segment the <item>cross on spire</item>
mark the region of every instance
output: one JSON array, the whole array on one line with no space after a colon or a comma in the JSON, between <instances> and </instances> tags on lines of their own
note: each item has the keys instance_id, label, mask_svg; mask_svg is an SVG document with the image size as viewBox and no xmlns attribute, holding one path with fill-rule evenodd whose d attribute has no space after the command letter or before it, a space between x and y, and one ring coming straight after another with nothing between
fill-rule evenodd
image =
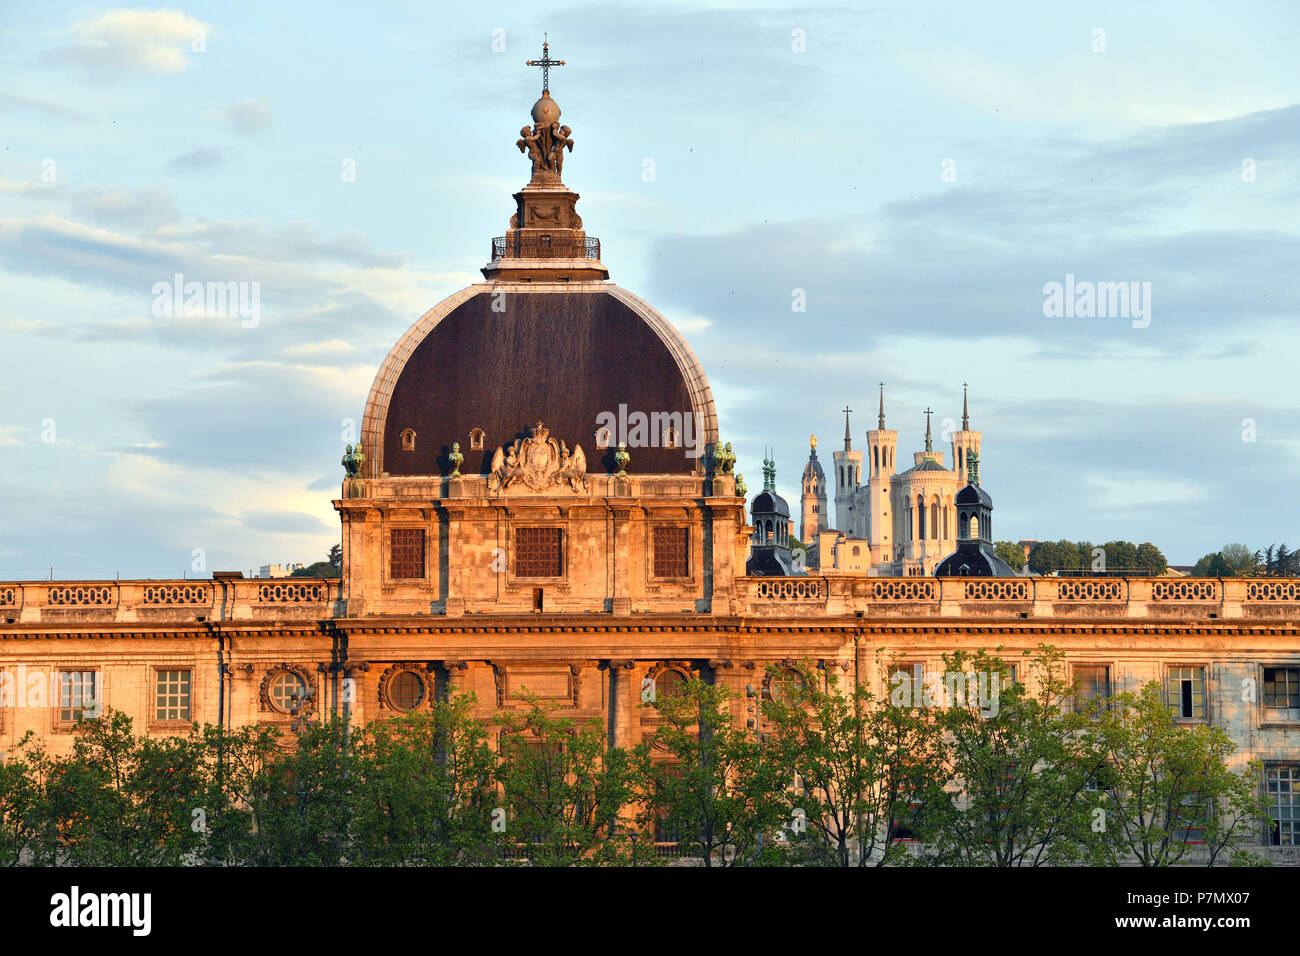
<instances>
[{"instance_id":1,"label":"cross on spire","mask_svg":"<svg viewBox=\"0 0 1300 956\"><path fill-rule=\"evenodd\" d=\"M925 451L929 454L933 450L932 446L931 425L930 417L933 413L931 408L927 407L925 414L927 418Z\"/></svg>"},{"instance_id":2,"label":"cross on spire","mask_svg":"<svg viewBox=\"0 0 1300 956\"><path fill-rule=\"evenodd\" d=\"M843 410L846 416L845 433L844 439L845 443L845 451L851 451L851 441L849 419L849 413L853 410L848 406L846 405Z\"/></svg>"},{"instance_id":3,"label":"cross on spire","mask_svg":"<svg viewBox=\"0 0 1300 956\"><path fill-rule=\"evenodd\" d=\"M966 393L967 389L967 383L963 382L963 405L962 428L963 431L969 430L969 419Z\"/></svg>"},{"instance_id":4,"label":"cross on spire","mask_svg":"<svg viewBox=\"0 0 1300 956\"><path fill-rule=\"evenodd\" d=\"M549 57L549 49L547 40L545 38L549 35L544 33L543 56L540 60L527 60L525 65L541 67L543 72L543 94L549 93L549 69L553 66L561 66L566 65L565 61L559 60L554 60Z\"/></svg>"},{"instance_id":5,"label":"cross on spire","mask_svg":"<svg viewBox=\"0 0 1300 956\"><path fill-rule=\"evenodd\" d=\"M879 383L880 389L880 400L878 420L878 428L883 431L885 428L885 417L883 403L883 388L884 384L883 381Z\"/></svg>"}]
</instances>

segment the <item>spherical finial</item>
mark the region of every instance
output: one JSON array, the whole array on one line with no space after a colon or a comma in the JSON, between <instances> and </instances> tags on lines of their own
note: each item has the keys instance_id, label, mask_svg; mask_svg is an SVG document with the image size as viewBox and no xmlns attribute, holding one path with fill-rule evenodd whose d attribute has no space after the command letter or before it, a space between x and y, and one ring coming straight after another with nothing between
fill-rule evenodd
<instances>
[{"instance_id":1,"label":"spherical finial","mask_svg":"<svg viewBox=\"0 0 1300 956\"><path fill-rule=\"evenodd\" d=\"M561 111L558 105L551 97L548 91L544 90L541 96L532 107L531 114L534 124L542 126L549 126L558 121Z\"/></svg>"}]
</instances>

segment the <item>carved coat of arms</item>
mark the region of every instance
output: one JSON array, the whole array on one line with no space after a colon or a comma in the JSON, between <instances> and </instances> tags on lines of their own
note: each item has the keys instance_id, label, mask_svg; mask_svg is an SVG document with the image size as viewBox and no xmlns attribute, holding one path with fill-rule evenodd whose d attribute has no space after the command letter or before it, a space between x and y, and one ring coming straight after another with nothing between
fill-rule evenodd
<instances>
[{"instance_id":1,"label":"carved coat of arms","mask_svg":"<svg viewBox=\"0 0 1300 956\"><path fill-rule=\"evenodd\" d=\"M499 493L517 482L534 491L545 490L566 481L574 492L586 492L587 486L585 478L586 466L585 456L580 446L576 446L571 455L564 442L551 437L541 421L533 425L531 437L516 440L510 447L499 447L494 454L488 479L488 490L493 493Z\"/></svg>"}]
</instances>

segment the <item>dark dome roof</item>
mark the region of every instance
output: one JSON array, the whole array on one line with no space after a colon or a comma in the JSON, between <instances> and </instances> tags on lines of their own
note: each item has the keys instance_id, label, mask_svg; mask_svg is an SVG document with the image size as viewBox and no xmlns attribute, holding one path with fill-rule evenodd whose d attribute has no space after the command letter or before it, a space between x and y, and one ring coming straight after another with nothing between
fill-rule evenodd
<instances>
[{"instance_id":1,"label":"dark dome roof","mask_svg":"<svg viewBox=\"0 0 1300 956\"><path fill-rule=\"evenodd\" d=\"M956 505L984 505L992 508L992 497L978 485L968 484L957 493L954 500Z\"/></svg>"},{"instance_id":2,"label":"dark dome roof","mask_svg":"<svg viewBox=\"0 0 1300 956\"><path fill-rule=\"evenodd\" d=\"M690 456L683 442L690 437L700 449L717 439L716 414L708 384L692 352L674 328L643 301L610 283L534 288L518 281L474 285L444 301L408 330L381 367L367 403L363 434L372 475L425 476L447 474L451 442L460 442L464 474L487 474L495 450L531 433L531 426L541 420L555 438L583 449L592 472L615 470L613 451L628 435L613 434L609 449L597 450L595 438L601 413L658 415L691 416L692 433L679 435L677 448L629 446L632 473L687 474L701 470L703 458ZM403 451L401 435L408 428L415 432L415 450ZM472 429L484 431L483 450L470 450Z\"/></svg>"},{"instance_id":3,"label":"dark dome roof","mask_svg":"<svg viewBox=\"0 0 1300 956\"><path fill-rule=\"evenodd\" d=\"M818 480L821 484L825 485L825 476L821 464L813 453L806 465L802 476L804 481L814 478Z\"/></svg>"},{"instance_id":4,"label":"dark dome roof","mask_svg":"<svg viewBox=\"0 0 1300 956\"><path fill-rule=\"evenodd\" d=\"M751 515L768 514L775 514L788 518L790 514L789 506L783 497L773 491L765 490L756 495L751 504Z\"/></svg>"},{"instance_id":5,"label":"dark dome roof","mask_svg":"<svg viewBox=\"0 0 1300 956\"><path fill-rule=\"evenodd\" d=\"M947 557L936 566L934 573L936 577L947 576L1016 577L1019 573L997 556L985 542L970 540L960 542L956 551Z\"/></svg>"}]
</instances>

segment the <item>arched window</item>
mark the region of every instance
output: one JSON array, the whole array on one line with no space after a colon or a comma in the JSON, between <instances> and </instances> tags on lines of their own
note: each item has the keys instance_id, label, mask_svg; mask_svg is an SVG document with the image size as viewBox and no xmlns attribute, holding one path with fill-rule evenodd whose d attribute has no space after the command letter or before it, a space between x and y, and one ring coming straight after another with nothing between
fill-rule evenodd
<instances>
[{"instance_id":1,"label":"arched window","mask_svg":"<svg viewBox=\"0 0 1300 956\"><path fill-rule=\"evenodd\" d=\"M860 546L854 545L852 548L852 557L860 557Z\"/></svg>"},{"instance_id":2,"label":"arched window","mask_svg":"<svg viewBox=\"0 0 1300 956\"><path fill-rule=\"evenodd\" d=\"M414 429L408 428L402 430L400 434L401 448L404 451L415 451L415 445L416 433Z\"/></svg>"},{"instance_id":3,"label":"arched window","mask_svg":"<svg viewBox=\"0 0 1300 956\"><path fill-rule=\"evenodd\" d=\"M925 506L922 495L917 495L916 505L918 513L918 522L917 526L918 530L917 538L922 541L926 536Z\"/></svg>"},{"instance_id":4,"label":"arched window","mask_svg":"<svg viewBox=\"0 0 1300 956\"><path fill-rule=\"evenodd\" d=\"M939 506L936 499L930 504L930 538L938 540L939 520L938 516L939 510Z\"/></svg>"},{"instance_id":5,"label":"arched window","mask_svg":"<svg viewBox=\"0 0 1300 956\"><path fill-rule=\"evenodd\" d=\"M980 537L979 522L978 516L972 514L970 518L969 531L970 538L977 541Z\"/></svg>"},{"instance_id":6,"label":"arched window","mask_svg":"<svg viewBox=\"0 0 1300 956\"><path fill-rule=\"evenodd\" d=\"M655 688L655 701L666 698L680 698L685 695L687 678L685 674L674 668L667 668L659 672L654 678Z\"/></svg>"},{"instance_id":7,"label":"arched window","mask_svg":"<svg viewBox=\"0 0 1300 956\"><path fill-rule=\"evenodd\" d=\"M476 427L471 429L469 435L470 443L470 450L484 450L485 434L483 429Z\"/></svg>"},{"instance_id":8,"label":"arched window","mask_svg":"<svg viewBox=\"0 0 1300 956\"><path fill-rule=\"evenodd\" d=\"M946 539L950 538L949 531L949 513L951 509L951 505L945 505L943 509L943 538Z\"/></svg>"},{"instance_id":9,"label":"arched window","mask_svg":"<svg viewBox=\"0 0 1300 956\"><path fill-rule=\"evenodd\" d=\"M872 448L875 473L879 474L880 466L880 462L879 445L873 445Z\"/></svg>"}]
</instances>

